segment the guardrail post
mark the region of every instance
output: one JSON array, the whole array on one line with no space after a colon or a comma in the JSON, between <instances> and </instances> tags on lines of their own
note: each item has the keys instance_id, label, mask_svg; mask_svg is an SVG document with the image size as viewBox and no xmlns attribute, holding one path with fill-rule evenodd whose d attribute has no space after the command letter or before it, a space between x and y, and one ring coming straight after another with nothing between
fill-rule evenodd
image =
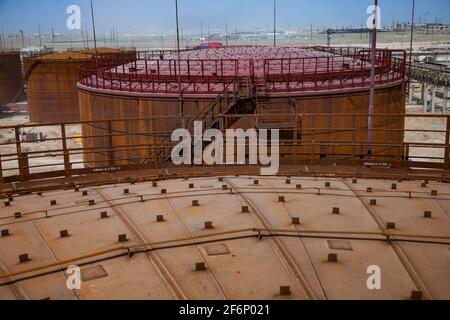
<instances>
[{"instance_id":1,"label":"guardrail post","mask_svg":"<svg viewBox=\"0 0 450 320\"><path fill-rule=\"evenodd\" d=\"M310 132L310 140L311 138L310 147L310 159L309 163L312 164L314 163L315 153L316 142L315 139L315 117L316 116L312 115L310 117L310 128L312 129Z\"/></svg>"},{"instance_id":2,"label":"guardrail post","mask_svg":"<svg viewBox=\"0 0 450 320\"><path fill-rule=\"evenodd\" d=\"M20 180L23 181L25 181L29 175L30 171L29 170L29 164L28 153L21 153L21 154L18 161L19 165Z\"/></svg>"},{"instance_id":3,"label":"guardrail post","mask_svg":"<svg viewBox=\"0 0 450 320\"><path fill-rule=\"evenodd\" d=\"M293 149L294 147L294 155L293 164L295 167L298 163L298 158L297 160L298 152L298 141L299 123L299 118L297 112L295 111L296 113L294 117L294 121L295 125L293 132L293 140L294 144Z\"/></svg>"},{"instance_id":4,"label":"guardrail post","mask_svg":"<svg viewBox=\"0 0 450 320\"><path fill-rule=\"evenodd\" d=\"M0 184L3 184L4 182L3 173L2 164L1 153L0 156Z\"/></svg>"},{"instance_id":5,"label":"guardrail post","mask_svg":"<svg viewBox=\"0 0 450 320\"><path fill-rule=\"evenodd\" d=\"M354 114L352 117L352 124L353 128L352 135L352 164L356 164L356 158L357 160L356 151L356 117Z\"/></svg>"},{"instance_id":6,"label":"guardrail post","mask_svg":"<svg viewBox=\"0 0 450 320\"><path fill-rule=\"evenodd\" d=\"M65 174L66 177L70 177L71 175L71 168L69 151L67 147L66 131L65 124L61 124L61 135L63 151L64 164Z\"/></svg>"},{"instance_id":7,"label":"guardrail post","mask_svg":"<svg viewBox=\"0 0 450 320\"><path fill-rule=\"evenodd\" d=\"M108 134L108 144L109 148L108 155L109 166L112 167L114 166L114 153L113 146L112 125L111 121L109 121L107 122Z\"/></svg>"},{"instance_id":8,"label":"guardrail post","mask_svg":"<svg viewBox=\"0 0 450 320\"><path fill-rule=\"evenodd\" d=\"M448 169L450 168L449 162L450 154L450 118L448 115L446 118L447 123L446 126L446 130L445 149L445 156L444 160L445 168Z\"/></svg>"},{"instance_id":9,"label":"guardrail post","mask_svg":"<svg viewBox=\"0 0 450 320\"><path fill-rule=\"evenodd\" d=\"M28 155L22 154L21 146L20 129L17 125L14 129L15 133L15 138L16 150L18 162L19 170L20 180L23 181L25 180L25 176L27 176L29 172L28 163Z\"/></svg>"},{"instance_id":10,"label":"guardrail post","mask_svg":"<svg viewBox=\"0 0 450 320\"><path fill-rule=\"evenodd\" d=\"M410 147L409 143L406 143L405 146L404 155L405 153L404 158L405 161L410 161Z\"/></svg>"}]
</instances>

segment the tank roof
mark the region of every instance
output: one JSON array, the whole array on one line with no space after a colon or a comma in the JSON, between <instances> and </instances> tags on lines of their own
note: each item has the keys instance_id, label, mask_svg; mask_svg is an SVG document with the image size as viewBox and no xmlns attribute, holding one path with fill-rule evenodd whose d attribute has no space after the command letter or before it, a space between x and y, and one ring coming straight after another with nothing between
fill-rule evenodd
<instances>
[{"instance_id":1,"label":"tank roof","mask_svg":"<svg viewBox=\"0 0 450 320\"><path fill-rule=\"evenodd\" d=\"M426 299L450 299L450 259L450 188L448 184L431 182L424 187L417 181L359 180L332 178L227 176L192 178L188 180L172 180L87 187L76 190L60 190L20 196L0 210L0 227L10 233L0 239L0 299L6 299L233 299L409 299L418 295ZM71 265L81 266L82 291L68 291L63 270ZM369 290L367 280L376 266L382 270L381 290Z\"/></svg>"}]
</instances>

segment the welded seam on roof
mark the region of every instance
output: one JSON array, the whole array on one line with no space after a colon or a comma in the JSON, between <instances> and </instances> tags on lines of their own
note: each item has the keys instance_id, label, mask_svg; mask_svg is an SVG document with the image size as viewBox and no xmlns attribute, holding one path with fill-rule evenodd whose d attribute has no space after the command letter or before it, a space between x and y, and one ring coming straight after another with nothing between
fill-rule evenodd
<instances>
[{"instance_id":1,"label":"welded seam on roof","mask_svg":"<svg viewBox=\"0 0 450 320\"><path fill-rule=\"evenodd\" d=\"M207 259L200 248L196 241L194 236L182 218L178 215L177 211L173 206L170 201L170 199L163 197L165 198L160 200L166 200L167 204L169 205L170 209L177 219L182 225L184 228L189 234L192 240L192 243L195 247L202 258L204 262L206 262L207 266L208 266L207 270L211 275L214 281L225 299L225 300L229 300L229 297L217 278L213 269L211 265L209 264L208 263Z\"/></svg>"},{"instance_id":2,"label":"welded seam on roof","mask_svg":"<svg viewBox=\"0 0 450 320\"><path fill-rule=\"evenodd\" d=\"M280 252L281 256L277 254L282 265L285 265L297 281L307 298L314 300L318 300L318 298L305 277L298 266L281 241L277 238L273 238L271 243L275 244L275 247L272 247L275 253ZM243 200L249 204L256 216L260 221L266 229L270 230L270 225L267 221L264 216L254 202L246 196L240 193L238 187L229 179L224 179L237 193Z\"/></svg>"},{"instance_id":3,"label":"welded seam on roof","mask_svg":"<svg viewBox=\"0 0 450 320\"><path fill-rule=\"evenodd\" d=\"M310 254L303 240L303 238L299 237L300 242L306 254L307 259L311 266L323 295L326 300L328 300L328 296L327 296L325 288L317 270L313 262ZM291 221L293 217L289 209L285 203L282 203L286 213ZM264 178L263 180L273 189L275 189L271 183L267 181L268 180ZM299 231L296 225L292 225L296 231ZM282 195L280 193L276 192L278 196Z\"/></svg>"},{"instance_id":4,"label":"welded seam on roof","mask_svg":"<svg viewBox=\"0 0 450 320\"><path fill-rule=\"evenodd\" d=\"M5 265L0 261L0 276L4 276L5 274L8 279L8 281L4 284L0 284L0 286L8 286L12 293L17 299L24 300L31 300L31 297L24 291L22 287L19 286L16 282L20 281L20 279L18 280L11 276L8 276L10 273Z\"/></svg>"},{"instance_id":5,"label":"welded seam on roof","mask_svg":"<svg viewBox=\"0 0 450 320\"><path fill-rule=\"evenodd\" d=\"M175 297L179 300L187 300L187 296L180 287L176 281L155 251L150 251L146 256L168 289L172 294ZM140 233L139 229L132 221L128 216L120 207L122 205L117 205L112 208L121 220L135 236L139 240L141 247L153 248L148 243L144 236ZM97 191L97 193L111 204L113 204L115 200L111 200L105 193L101 191Z\"/></svg>"},{"instance_id":6,"label":"welded seam on roof","mask_svg":"<svg viewBox=\"0 0 450 320\"><path fill-rule=\"evenodd\" d=\"M31 221L31 223L35 229L38 234L38 235L41 240L45 245L53 257L53 258L58 265L58 268L61 273L63 277L67 282L68 279L66 273L65 273L61 263L52 247L50 245L41 232L34 221ZM79 295L74 288L70 290L78 300L80 300L80 296Z\"/></svg>"},{"instance_id":7,"label":"welded seam on roof","mask_svg":"<svg viewBox=\"0 0 450 320\"><path fill-rule=\"evenodd\" d=\"M395 242L390 244L404 268L407 272L417 288L423 292L425 298L429 300L433 300L431 293L417 272L414 268L413 264L409 260L407 256L403 251L400 245ZM359 193L353 190L351 185L344 179L340 180L351 190L364 206L369 214L370 214L382 232L388 237L392 236L385 227L381 218L371 206L370 207L359 194Z\"/></svg>"}]
</instances>

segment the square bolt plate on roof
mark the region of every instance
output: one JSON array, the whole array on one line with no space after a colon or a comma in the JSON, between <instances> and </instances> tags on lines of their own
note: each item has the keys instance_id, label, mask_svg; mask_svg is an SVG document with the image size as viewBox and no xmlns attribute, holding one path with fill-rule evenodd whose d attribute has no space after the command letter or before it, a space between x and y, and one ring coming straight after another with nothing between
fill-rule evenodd
<instances>
[{"instance_id":1,"label":"square bolt plate on roof","mask_svg":"<svg viewBox=\"0 0 450 320\"><path fill-rule=\"evenodd\" d=\"M10 229L3 229L5 230L1 230L1 237L6 237L11 236L11 234L9 230Z\"/></svg>"},{"instance_id":2,"label":"square bolt plate on roof","mask_svg":"<svg viewBox=\"0 0 450 320\"><path fill-rule=\"evenodd\" d=\"M242 213L249 213L250 211L248 206L242 206Z\"/></svg>"},{"instance_id":3,"label":"square bolt plate on roof","mask_svg":"<svg viewBox=\"0 0 450 320\"><path fill-rule=\"evenodd\" d=\"M10 207L11 205L12 204L8 201L4 202L4 204L5 207Z\"/></svg>"},{"instance_id":4,"label":"square bolt plate on roof","mask_svg":"<svg viewBox=\"0 0 450 320\"><path fill-rule=\"evenodd\" d=\"M157 215L156 220L158 222L164 222L165 220L164 215Z\"/></svg>"},{"instance_id":5,"label":"square bolt plate on roof","mask_svg":"<svg viewBox=\"0 0 450 320\"><path fill-rule=\"evenodd\" d=\"M57 205L57 201L56 200L52 200L50 203L51 206L56 206Z\"/></svg>"},{"instance_id":6,"label":"square bolt plate on roof","mask_svg":"<svg viewBox=\"0 0 450 320\"><path fill-rule=\"evenodd\" d=\"M359 181L355 178L353 179L352 180L352 184L357 184L358 182Z\"/></svg>"},{"instance_id":7,"label":"square bolt plate on roof","mask_svg":"<svg viewBox=\"0 0 450 320\"><path fill-rule=\"evenodd\" d=\"M126 195L130 194L130 190L128 189L124 189L123 194Z\"/></svg>"},{"instance_id":8,"label":"square bolt plate on roof","mask_svg":"<svg viewBox=\"0 0 450 320\"><path fill-rule=\"evenodd\" d=\"M228 186L226 185L222 185L222 189L223 191L227 191L228 190Z\"/></svg>"},{"instance_id":9,"label":"square bolt plate on roof","mask_svg":"<svg viewBox=\"0 0 450 320\"><path fill-rule=\"evenodd\" d=\"M377 200L375 199L371 199L370 202L371 207L372 206L376 206L377 204Z\"/></svg>"},{"instance_id":10,"label":"square bolt plate on roof","mask_svg":"<svg viewBox=\"0 0 450 320\"><path fill-rule=\"evenodd\" d=\"M152 187L158 187L158 183L156 182L152 182Z\"/></svg>"},{"instance_id":11,"label":"square bolt plate on roof","mask_svg":"<svg viewBox=\"0 0 450 320\"><path fill-rule=\"evenodd\" d=\"M334 262L332 263L338 262L338 255L335 253L330 253L328 256L328 262Z\"/></svg>"},{"instance_id":12,"label":"square bolt plate on roof","mask_svg":"<svg viewBox=\"0 0 450 320\"><path fill-rule=\"evenodd\" d=\"M292 294L291 287L289 286L280 286L280 296L291 296Z\"/></svg>"},{"instance_id":13,"label":"square bolt plate on roof","mask_svg":"<svg viewBox=\"0 0 450 320\"><path fill-rule=\"evenodd\" d=\"M205 229L214 229L214 227L213 222L209 221L207 223L206 221L204 225Z\"/></svg>"},{"instance_id":14,"label":"square bolt plate on roof","mask_svg":"<svg viewBox=\"0 0 450 320\"><path fill-rule=\"evenodd\" d=\"M427 187L427 183L423 182L422 184L421 182L421 188L426 188Z\"/></svg>"},{"instance_id":15,"label":"square bolt plate on roof","mask_svg":"<svg viewBox=\"0 0 450 320\"><path fill-rule=\"evenodd\" d=\"M436 190L432 190L431 192L431 196L437 196L438 195L438 191Z\"/></svg>"},{"instance_id":16,"label":"square bolt plate on roof","mask_svg":"<svg viewBox=\"0 0 450 320\"><path fill-rule=\"evenodd\" d=\"M283 196L279 196L278 198L278 202L283 203L287 202L286 201L285 197Z\"/></svg>"},{"instance_id":17,"label":"square bolt plate on roof","mask_svg":"<svg viewBox=\"0 0 450 320\"><path fill-rule=\"evenodd\" d=\"M105 219L109 218L109 216L107 212L105 211L103 212L101 212L100 217L101 219Z\"/></svg>"},{"instance_id":18,"label":"square bolt plate on roof","mask_svg":"<svg viewBox=\"0 0 450 320\"><path fill-rule=\"evenodd\" d=\"M332 212L332 214L339 215L340 213L340 208L338 207L333 207Z\"/></svg>"},{"instance_id":19,"label":"square bolt plate on roof","mask_svg":"<svg viewBox=\"0 0 450 320\"><path fill-rule=\"evenodd\" d=\"M127 235L125 234L120 234L118 237L118 242L120 243L124 243L128 241Z\"/></svg>"},{"instance_id":20,"label":"square bolt plate on roof","mask_svg":"<svg viewBox=\"0 0 450 320\"><path fill-rule=\"evenodd\" d=\"M423 298L423 292L419 291L412 291L411 294L411 300L422 300Z\"/></svg>"},{"instance_id":21,"label":"square bolt plate on roof","mask_svg":"<svg viewBox=\"0 0 450 320\"><path fill-rule=\"evenodd\" d=\"M221 177L219 177L218 180L218 182L222 182L225 180Z\"/></svg>"},{"instance_id":22,"label":"square bolt plate on roof","mask_svg":"<svg viewBox=\"0 0 450 320\"><path fill-rule=\"evenodd\" d=\"M195 207L199 207L200 205L198 200L193 200L192 202L192 206Z\"/></svg>"},{"instance_id":23,"label":"square bolt plate on roof","mask_svg":"<svg viewBox=\"0 0 450 320\"><path fill-rule=\"evenodd\" d=\"M63 230L61 231L60 232L60 237L62 238L66 238L70 237L70 235L68 231L69 230Z\"/></svg>"},{"instance_id":24,"label":"square bolt plate on roof","mask_svg":"<svg viewBox=\"0 0 450 320\"><path fill-rule=\"evenodd\" d=\"M89 206L94 206L95 204L95 200L89 200Z\"/></svg>"},{"instance_id":25,"label":"square bolt plate on roof","mask_svg":"<svg viewBox=\"0 0 450 320\"><path fill-rule=\"evenodd\" d=\"M82 196L87 196L88 195L88 191L83 191L82 194Z\"/></svg>"},{"instance_id":26,"label":"square bolt plate on roof","mask_svg":"<svg viewBox=\"0 0 450 320\"><path fill-rule=\"evenodd\" d=\"M397 184L395 183L394 182L391 186L391 190L397 190Z\"/></svg>"},{"instance_id":27,"label":"square bolt plate on roof","mask_svg":"<svg viewBox=\"0 0 450 320\"><path fill-rule=\"evenodd\" d=\"M199 262L195 264L195 271L205 271L207 270L206 265L204 262Z\"/></svg>"},{"instance_id":28,"label":"square bolt plate on roof","mask_svg":"<svg viewBox=\"0 0 450 320\"><path fill-rule=\"evenodd\" d=\"M161 194L167 194L167 189L161 189Z\"/></svg>"},{"instance_id":29,"label":"square bolt plate on roof","mask_svg":"<svg viewBox=\"0 0 450 320\"><path fill-rule=\"evenodd\" d=\"M21 212L17 212L14 214L14 218L17 219L23 218L22 217L22 213Z\"/></svg>"},{"instance_id":30,"label":"square bolt plate on roof","mask_svg":"<svg viewBox=\"0 0 450 320\"><path fill-rule=\"evenodd\" d=\"M194 189L195 186L194 183L190 183L189 185L189 189Z\"/></svg>"},{"instance_id":31,"label":"square bolt plate on roof","mask_svg":"<svg viewBox=\"0 0 450 320\"><path fill-rule=\"evenodd\" d=\"M286 179L286 184L289 184L287 185L291 184L291 180L290 179Z\"/></svg>"},{"instance_id":32,"label":"square bolt plate on roof","mask_svg":"<svg viewBox=\"0 0 450 320\"><path fill-rule=\"evenodd\" d=\"M368 187L366 191L368 192L366 193L372 193L373 192L373 188L369 187Z\"/></svg>"},{"instance_id":33,"label":"square bolt plate on roof","mask_svg":"<svg viewBox=\"0 0 450 320\"><path fill-rule=\"evenodd\" d=\"M302 189L302 185L301 184L297 184L296 187L297 190L301 190Z\"/></svg>"},{"instance_id":34,"label":"square bolt plate on roof","mask_svg":"<svg viewBox=\"0 0 450 320\"><path fill-rule=\"evenodd\" d=\"M292 225L300 225L300 218L298 217L292 217Z\"/></svg>"},{"instance_id":35,"label":"square bolt plate on roof","mask_svg":"<svg viewBox=\"0 0 450 320\"><path fill-rule=\"evenodd\" d=\"M28 254L27 253L19 255L19 263L21 263L21 264L29 262L31 260Z\"/></svg>"},{"instance_id":36,"label":"square bolt plate on roof","mask_svg":"<svg viewBox=\"0 0 450 320\"><path fill-rule=\"evenodd\" d=\"M389 229L393 230L396 229L396 223L392 222L387 222L386 227L389 231Z\"/></svg>"},{"instance_id":37,"label":"square bolt plate on roof","mask_svg":"<svg viewBox=\"0 0 450 320\"><path fill-rule=\"evenodd\" d=\"M331 187L331 183L329 182L325 182L325 186L326 188L330 188Z\"/></svg>"},{"instance_id":38,"label":"square bolt plate on roof","mask_svg":"<svg viewBox=\"0 0 450 320\"><path fill-rule=\"evenodd\" d=\"M254 180L254 185L259 185L259 180Z\"/></svg>"},{"instance_id":39,"label":"square bolt plate on roof","mask_svg":"<svg viewBox=\"0 0 450 320\"><path fill-rule=\"evenodd\" d=\"M424 214L424 218L431 219L432 217L432 212L430 211L425 211Z\"/></svg>"}]
</instances>

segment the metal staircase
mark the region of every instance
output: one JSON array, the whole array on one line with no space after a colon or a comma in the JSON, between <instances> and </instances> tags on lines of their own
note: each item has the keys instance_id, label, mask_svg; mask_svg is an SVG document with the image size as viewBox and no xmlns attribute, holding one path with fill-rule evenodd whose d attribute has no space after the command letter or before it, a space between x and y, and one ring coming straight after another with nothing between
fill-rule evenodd
<instances>
[{"instance_id":1,"label":"metal staircase","mask_svg":"<svg viewBox=\"0 0 450 320\"><path fill-rule=\"evenodd\" d=\"M254 107L248 104L248 99L250 99L251 89L251 85L249 81L238 83L234 83L236 90L225 89L224 93L217 96L201 113L183 118L177 124L172 131L179 129L187 129L193 136L194 132L194 125L196 121L202 121L203 125L203 130L214 129L212 128L223 130L230 127L239 120L239 114L250 113L254 113ZM167 161L170 160L171 153L171 149L169 146L171 142L171 137L172 133L171 132L162 140L158 144L163 147L158 151L157 158L159 159L163 158ZM146 159L143 163L149 163L153 159ZM231 116L234 114L238 116L235 117Z\"/></svg>"},{"instance_id":2,"label":"metal staircase","mask_svg":"<svg viewBox=\"0 0 450 320\"><path fill-rule=\"evenodd\" d=\"M275 107L275 104L270 104L271 100L267 92L267 84L265 79L258 79L255 84L256 106L256 112L258 116L256 119L256 127L259 129L293 129L297 127L297 122L295 116L295 105L290 100L289 105L289 115L286 115L286 110L279 108ZM281 113L284 116L280 116Z\"/></svg>"}]
</instances>

